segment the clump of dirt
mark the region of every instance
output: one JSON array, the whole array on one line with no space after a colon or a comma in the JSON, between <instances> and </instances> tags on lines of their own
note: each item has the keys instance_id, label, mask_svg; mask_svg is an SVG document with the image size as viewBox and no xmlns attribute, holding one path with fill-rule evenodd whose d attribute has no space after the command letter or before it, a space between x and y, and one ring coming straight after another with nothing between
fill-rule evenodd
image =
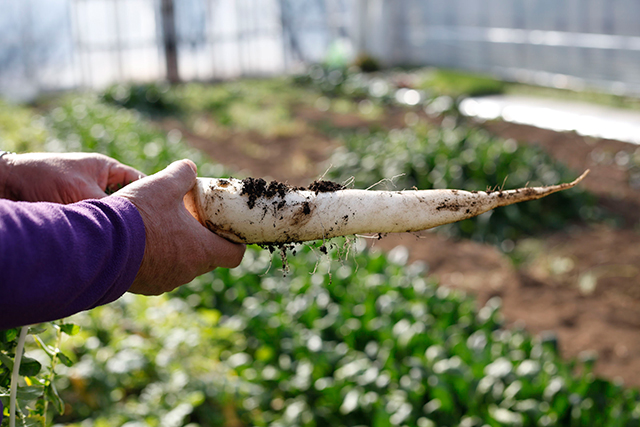
<instances>
[{"instance_id":1,"label":"clump of dirt","mask_svg":"<svg viewBox=\"0 0 640 427\"><path fill-rule=\"evenodd\" d=\"M270 198L274 197L275 195L279 195L282 199L286 194L287 192L291 191L291 187L283 183L274 180L270 182L266 188L265 193L265 197Z\"/></svg>"},{"instance_id":2,"label":"clump of dirt","mask_svg":"<svg viewBox=\"0 0 640 427\"><path fill-rule=\"evenodd\" d=\"M270 199L276 196L284 198L286 194L292 191L301 191L306 190L315 192L316 194L341 190L345 188L343 185L335 182L323 180L317 180L311 183L308 188L291 186L287 184L274 180L267 183L263 178L254 178L250 177L242 180L243 187L240 195L248 195L248 204L249 209L253 209L258 198L263 197ZM307 202L305 208L305 214L311 213ZM283 200L278 206L279 209L285 206Z\"/></svg>"},{"instance_id":3,"label":"clump of dirt","mask_svg":"<svg viewBox=\"0 0 640 427\"><path fill-rule=\"evenodd\" d=\"M330 181L324 180L316 180L309 185L308 190L313 191L317 194L327 192L333 192L342 190L346 187L338 183Z\"/></svg>"},{"instance_id":4,"label":"clump of dirt","mask_svg":"<svg viewBox=\"0 0 640 427\"><path fill-rule=\"evenodd\" d=\"M255 203L258 198L263 197L270 199L277 195L281 198L284 198L287 193L291 191L299 190L299 187L292 187L284 183L276 181L275 180L268 183L263 178L253 178L249 177L242 180L243 186L241 193L241 195L248 195L248 206L251 210L255 205Z\"/></svg>"},{"instance_id":5,"label":"clump of dirt","mask_svg":"<svg viewBox=\"0 0 640 427\"><path fill-rule=\"evenodd\" d=\"M261 178L253 178L249 177L242 180L243 186L241 193L241 195L248 195L248 202L247 202L249 209L253 209L256 201L258 197L262 197L265 193L267 184L265 180Z\"/></svg>"}]
</instances>

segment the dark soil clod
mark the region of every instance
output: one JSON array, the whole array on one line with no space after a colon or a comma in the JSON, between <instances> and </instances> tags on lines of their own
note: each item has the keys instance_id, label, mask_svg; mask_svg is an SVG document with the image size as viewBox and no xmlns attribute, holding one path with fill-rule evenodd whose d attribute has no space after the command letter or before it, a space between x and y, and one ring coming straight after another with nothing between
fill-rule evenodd
<instances>
[{"instance_id":1,"label":"dark soil clod","mask_svg":"<svg viewBox=\"0 0 640 427\"><path fill-rule=\"evenodd\" d=\"M242 190L241 195L248 195L248 205L249 209L253 209L255 205L257 198L261 197L265 194L266 188L266 180L259 178L253 178L249 177L242 180L243 186Z\"/></svg>"},{"instance_id":2,"label":"dark soil clod","mask_svg":"<svg viewBox=\"0 0 640 427\"><path fill-rule=\"evenodd\" d=\"M286 194L286 193L290 191L290 187L283 183L275 181L271 181L266 188L264 195L268 198L271 198L278 194L282 199Z\"/></svg>"},{"instance_id":3,"label":"dark soil clod","mask_svg":"<svg viewBox=\"0 0 640 427\"><path fill-rule=\"evenodd\" d=\"M292 190L287 184L276 181L272 181L268 183L262 178L253 178L249 177L242 180L243 187L240 195L248 195L248 206L251 210L255 206L256 200L261 197L265 197L269 199L275 197L276 195L284 198L287 193ZM278 210L286 205L283 199L277 206Z\"/></svg>"},{"instance_id":4,"label":"dark soil clod","mask_svg":"<svg viewBox=\"0 0 640 427\"><path fill-rule=\"evenodd\" d=\"M242 180L243 185L241 195L248 195L248 200L247 204L250 209L254 208L258 198L263 197L269 199L278 196L283 199L289 191L302 191L306 190L315 192L317 194L327 192L332 192L342 190L346 187L338 183L324 180L317 180L310 184L308 188L300 187L293 187L281 182L275 180L268 183L263 178L253 178L249 177ZM287 203L282 199L277 205L278 210L282 209ZM308 203L305 203L304 210L304 214L310 214L310 209Z\"/></svg>"},{"instance_id":5,"label":"dark soil clod","mask_svg":"<svg viewBox=\"0 0 640 427\"><path fill-rule=\"evenodd\" d=\"M338 183L330 181L322 180L316 180L309 185L308 190L313 191L317 194L323 192L333 192L342 190L346 187Z\"/></svg>"}]
</instances>

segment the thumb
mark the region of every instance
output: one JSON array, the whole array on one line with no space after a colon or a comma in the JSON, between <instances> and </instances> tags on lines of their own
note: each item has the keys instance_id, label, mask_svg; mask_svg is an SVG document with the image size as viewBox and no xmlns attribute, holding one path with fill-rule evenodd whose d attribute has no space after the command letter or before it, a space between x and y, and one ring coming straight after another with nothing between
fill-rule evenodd
<instances>
[{"instance_id":1,"label":"thumb","mask_svg":"<svg viewBox=\"0 0 640 427\"><path fill-rule=\"evenodd\" d=\"M163 188L167 195L181 199L195 184L197 173L197 167L192 161L186 159L174 162L164 169L149 177L151 182L146 185L157 185Z\"/></svg>"}]
</instances>

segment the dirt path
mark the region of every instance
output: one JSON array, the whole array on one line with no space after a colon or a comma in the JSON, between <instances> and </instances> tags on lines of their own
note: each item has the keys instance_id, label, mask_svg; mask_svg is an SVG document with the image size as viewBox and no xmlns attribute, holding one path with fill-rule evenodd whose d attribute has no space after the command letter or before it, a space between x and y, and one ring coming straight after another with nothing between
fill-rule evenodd
<instances>
[{"instance_id":1,"label":"dirt path","mask_svg":"<svg viewBox=\"0 0 640 427\"><path fill-rule=\"evenodd\" d=\"M524 143L537 144L579 173L588 168L593 171L583 184L598 196L602 205L621 217L622 228L604 225L575 227L565 231L520 242L517 249L525 251L531 260L518 268L495 247L469 241L452 241L432 232L415 235L391 235L373 244L383 249L390 249L400 244L409 248L411 260L422 260L428 264L430 273L439 277L442 284L462 289L477 296L481 303L494 296L502 298L504 316L509 323L524 322L529 330L536 334L552 330L558 335L562 354L572 358L587 350L598 354L597 373L610 379L621 377L627 385L640 386L640 237L638 225L640 217L640 190L630 185L625 162L636 150L636 146L615 141L605 141L500 122L482 124L491 133ZM316 131L286 138L266 138L256 134L234 134L229 138L213 140L195 134L177 122L164 122L163 128L179 128L191 144L209 154L213 158L241 174L277 179L295 185L305 185L323 173L324 162L339 143ZM297 111L298 116L313 125L323 120L331 122L334 126L356 128L370 124L355 116L336 116L310 109ZM384 124L390 127L403 126L404 115L403 111L390 111Z\"/></svg>"}]
</instances>

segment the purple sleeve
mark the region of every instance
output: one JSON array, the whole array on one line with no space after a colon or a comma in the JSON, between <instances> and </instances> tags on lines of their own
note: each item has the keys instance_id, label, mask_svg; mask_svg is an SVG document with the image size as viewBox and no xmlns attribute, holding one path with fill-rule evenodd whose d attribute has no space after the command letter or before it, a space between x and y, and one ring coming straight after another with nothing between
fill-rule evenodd
<instances>
[{"instance_id":1,"label":"purple sleeve","mask_svg":"<svg viewBox=\"0 0 640 427\"><path fill-rule=\"evenodd\" d=\"M143 258L145 243L145 230L143 221L136 207L126 199L112 196L99 200L90 200L68 205L48 203L31 203L0 200L0 330L62 318L81 311L114 301L127 291L134 280Z\"/></svg>"}]
</instances>

